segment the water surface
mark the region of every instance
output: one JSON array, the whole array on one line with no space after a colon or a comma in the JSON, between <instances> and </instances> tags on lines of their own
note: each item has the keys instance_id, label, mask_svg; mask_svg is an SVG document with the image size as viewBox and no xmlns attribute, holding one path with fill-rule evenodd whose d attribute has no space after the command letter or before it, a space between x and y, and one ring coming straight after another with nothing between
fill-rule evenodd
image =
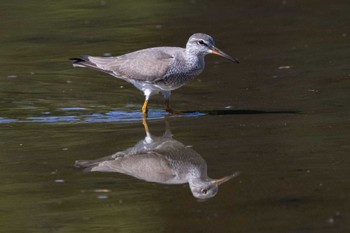
<instances>
[{"instance_id":1,"label":"water surface","mask_svg":"<svg viewBox=\"0 0 350 233\"><path fill-rule=\"evenodd\" d=\"M21 1L0 2L1 15L0 96L0 178L0 232L267 232L306 232L310 233L335 232L349 232L349 172L350 110L348 102L350 81L349 16L350 5L345 1L268 1L133 1ZM163 101L161 95L151 98L149 126L153 135L163 135L166 116L175 139L195 150L207 162L209 176L219 178L239 170L241 175L220 186L218 195L206 201L196 201L186 185L167 185L147 182L118 173L87 173L74 167L75 160L93 160L131 147L145 135L139 110L143 101L142 93L131 86L105 74L85 69L73 69L67 58L85 54L99 55L108 54L116 55L147 47L165 45L184 46L188 37L194 32L204 32L213 36L218 47L227 53L240 59L241 64L237 65L219 57L207 57L206 70L199 78L173 93L172 104L175 109L186 111L185 117L168 117L163 110Z\"/></svg>"}]
</instances>

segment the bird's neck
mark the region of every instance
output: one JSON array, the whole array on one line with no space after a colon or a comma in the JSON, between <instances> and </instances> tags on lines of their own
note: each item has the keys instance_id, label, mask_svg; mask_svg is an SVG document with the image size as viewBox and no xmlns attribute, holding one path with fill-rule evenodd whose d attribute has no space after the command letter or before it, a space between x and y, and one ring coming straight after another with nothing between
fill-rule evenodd
<instances>
[{"instance_id":1,"label":"bird's neck","mask_svg":"<svg viewBox=\"0 0 350 233\"><path fill-rule=\"evenodd\" d=\"M203 176L205 177L192 177L192 179L188 179L188 182L191 188L192 187L199 186L201 184L208 183L213 180L207 176Z\"/></svg>"},{"instance_id":2,"label":"bird's neck","mask_svg":"<svg viewBox=\"0 0 350 233\"><path fill-rule=\"evenodd\" d=\"M208 178L207 174L207 170L206 165L202 165L198 166L194 166L188 171L187 175L187 179L191 184L191 182L195 182L199 180L206 180Z\"/></svg>"},{"instance_id":3,"label":"bird's neck","mask_svg":"<svg viewBox=\"0 0 350 233\"><path fill-rule=\"evenodd\" d=\"M196 53L192 51L188 50L186 50L185 55L186 65L188 68L195 69L201 72L204 68L205 64L204 56L206 55L202 54Z\"/></svg>"}]
</instances>

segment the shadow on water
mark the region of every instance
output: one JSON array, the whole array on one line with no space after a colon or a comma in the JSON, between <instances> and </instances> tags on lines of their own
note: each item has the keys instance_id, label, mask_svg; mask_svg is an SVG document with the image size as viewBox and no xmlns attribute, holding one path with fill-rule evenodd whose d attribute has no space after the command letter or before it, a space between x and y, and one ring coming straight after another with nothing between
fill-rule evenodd
<instances>
[{"instance_id":1,"label":"shadow on water","mask_svg":"<svg viewBox=\"0 0 350 233\"><path fill-rule=\"evenodd\" d=\"M3 117L0 117L0 124L13 123L23 123L23 122L59 124L70 123L90 123L125 122L138 121L143 119L143 114L139 111L135 111L115 110L104 113L100 113L88 112L90 110L83 108L75 107L73 108L62 108L56 113L46 112L38 116L32 116L21 119L15 119ZM271 114L296 114L300 112L296 111L274 111L252 110L240 110L225 109L221 110L201 110L183 111L181 115L173 115L170 117L196 117L210 115L226 115ZM170 115L165 111L156 109L149 111L148 118L151 120L162 119Z\"/></svg>"},{"instance_id":2,"label":"shadow on water","mask_svg":"<svg viewBox=\"0 0 350 233\"><path fill-rule=\"evenodd\" d=\"M256 110L240 109L242 110L236 109L222 109L220 110L212 110L192 111L186 111L183 113L188 114L195 113L199 113L203 115L241 115L260 114L294 114L301 113L298 111L287 110L283 111L277 111L279 110L273 111Z\"/></svg>"},{"instance_id":3,"label":"shadow on water","mask_svg":"<svg viewBox=\"0 0 350 233\"><path fill-rule=\"evenodd\" d=\"M191 191L194 197L202 200L212 198L217 194L219 185L238 175L238 172L219 179L213 179L207 176L207 163L195 150L174 139L169 127L168 121L166 119L166 129L164 134L160 137L154 136L150 133L146 119L143 120L146 136L132 147L109 156L93 160L85 160L76 161L75 166L91 172L113 172L125 174L148 182L152 182L164 184L181 184L188 183Z\"/></svg>"}]
</instances>

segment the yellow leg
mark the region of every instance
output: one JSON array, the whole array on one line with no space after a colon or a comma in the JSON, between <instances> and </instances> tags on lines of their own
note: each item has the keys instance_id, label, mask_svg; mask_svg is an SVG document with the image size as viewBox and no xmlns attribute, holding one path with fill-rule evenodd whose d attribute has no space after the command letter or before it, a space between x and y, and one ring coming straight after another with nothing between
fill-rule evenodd
<instances>
[{"instance_id":1,"label":"yellow leg","mask_svg":"<svg viewBox=\"0 0 350 233\"><path fill-rule=\"evenodd\" d=\"M142 112L144 116L147 116L148 110L148 100L145 100L143 105L142 108Z\"/></svg>"}]
</instances>

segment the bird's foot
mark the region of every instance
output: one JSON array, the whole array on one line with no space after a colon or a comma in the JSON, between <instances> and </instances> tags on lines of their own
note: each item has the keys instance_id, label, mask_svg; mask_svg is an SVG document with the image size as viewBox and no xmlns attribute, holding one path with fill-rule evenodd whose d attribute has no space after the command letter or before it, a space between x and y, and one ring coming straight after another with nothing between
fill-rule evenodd
<instances>
[{"instance_id":1,"label":"bird's foot","mask_svg":"<svg viewBox=\"0 0 350 233\"><path fill-rule=\"evenodd\" d=\"M168 106L165 110L165 111L174 115L182 115L183 113L179 111L173 109L169 107Z\"/></svg>"},{"instance_id":2,"label":"bird's foot","mask_svg":"<svg viewBox=\"0 0 350 233\"><path fill-rule=\"evenodd\" d=\"M183 113L179 111L177 111L171 108L170 106L170 102L169 98L165 100L165 111L174 115L182 115Z\"/></svg>"}]
</instances>

